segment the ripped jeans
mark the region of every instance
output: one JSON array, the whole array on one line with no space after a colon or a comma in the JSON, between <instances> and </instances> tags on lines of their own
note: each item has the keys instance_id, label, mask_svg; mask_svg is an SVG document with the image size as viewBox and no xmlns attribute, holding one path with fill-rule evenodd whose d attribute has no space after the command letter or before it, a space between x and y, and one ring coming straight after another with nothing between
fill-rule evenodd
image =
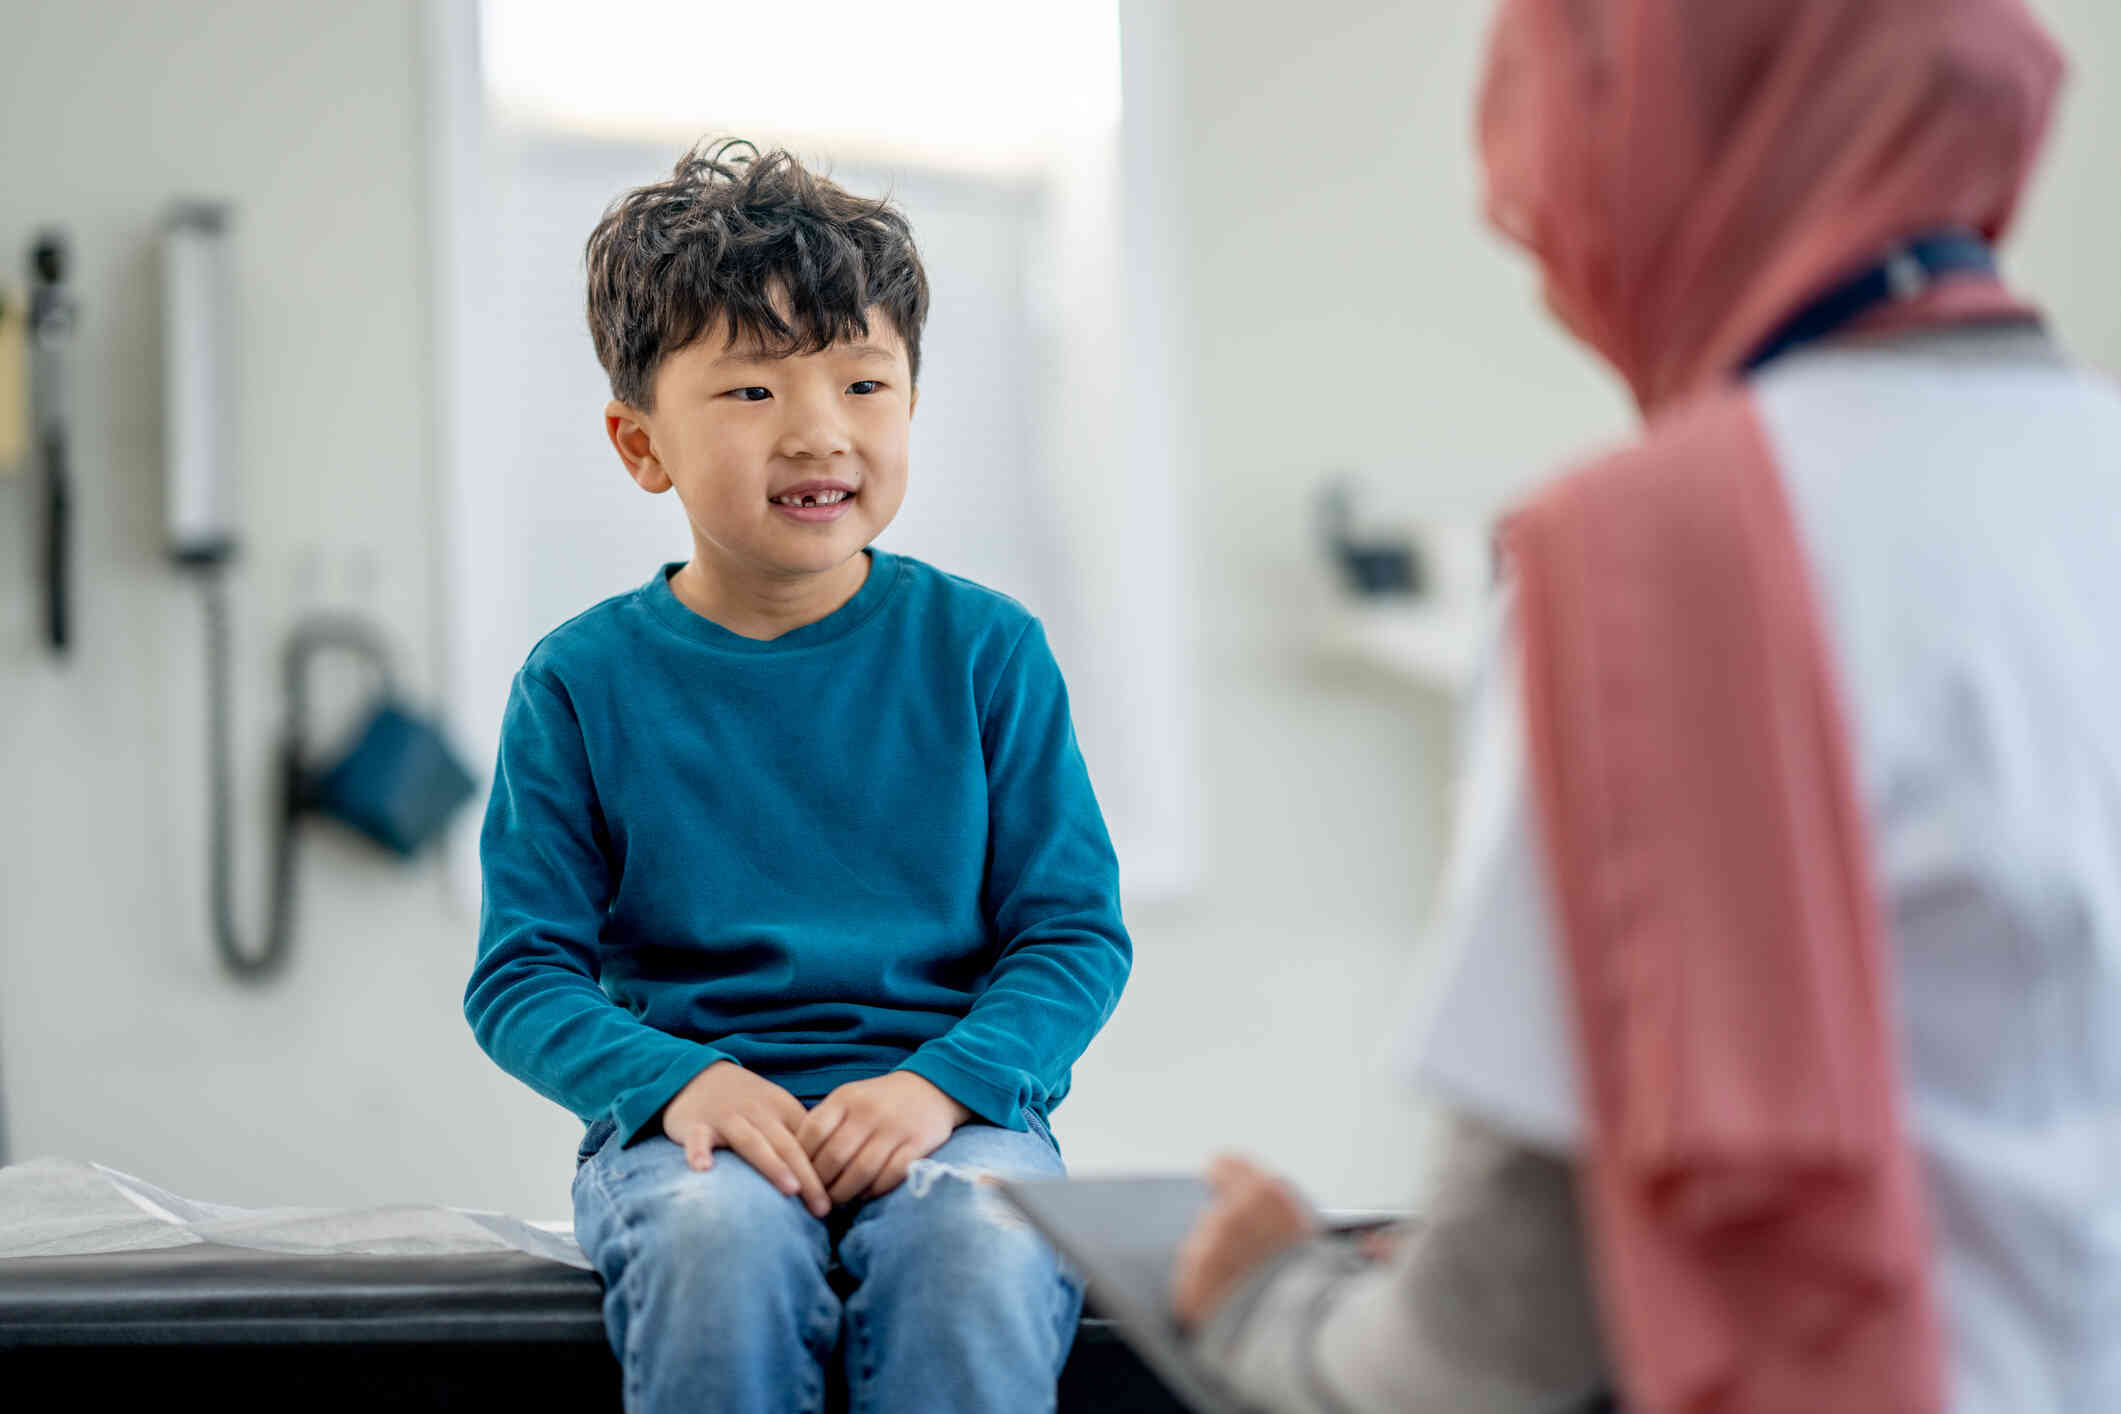
<instances>
[{"instance_id":1,"label":"ripped jeans","mask_svg":"<svg viewBox=\"0 0 2121 1414\"><path fill-rule=\"evenodd\" d=\"M683 1410L701 1414L818 1414L825 1406L828 1368L843 1370L849 1414L1036 1413L1055 1409L1057 1381L1073 1340L1083 1298L1078 1280L990 1188L969 1181L978 1174L1060 1175L1065 1169L1043 1119L1027 1110L1025 1133L976 1122L961 1127L890 1194L848 1205L819 1221L794 1196L784 1195L732 1150L718 1150L711 1170L691 1171L679 1146L660 1134L624 1149L608 1119L586 1135L573 1186L576 1238L605 1281L605 1329L621 1364L628 1414Z\"/></svg>"}]
</instances>

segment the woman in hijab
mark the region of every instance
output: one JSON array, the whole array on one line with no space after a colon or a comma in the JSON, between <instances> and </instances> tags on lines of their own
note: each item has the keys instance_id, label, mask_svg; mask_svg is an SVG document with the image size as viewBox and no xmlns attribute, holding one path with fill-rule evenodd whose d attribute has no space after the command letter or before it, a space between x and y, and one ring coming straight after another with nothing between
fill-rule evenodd
<instances>
[{"instance_id":1,"label":"woman in hijab","mask_svg":"<svg viewBox=\"0 0 2121 1414\"><path fill-rule=\"evenodd\" d=\"M1506 585L1476 706L1430 1015L1411 1033L1408 1061L1454 1111L1443 1168L1422 1224L1379 1260L1317 1235L1281 1184L1237 1159L1215 1166L1218 1201L1180 1254L1173 1300L1204 1358L1245 1402L1272 1411L1542 1410L1606 1387L1632 1412L2080 1414L2121 1409L2121 661L2121 397L2070 367L1993 267L2045 131L2062 64L2019 0L1502 0L1481 109L1491 217L1539 261L1552 310L1628 380L1646 419L1638 442L1554 481L1504 525Z\"/></svg>"}]
</instances>

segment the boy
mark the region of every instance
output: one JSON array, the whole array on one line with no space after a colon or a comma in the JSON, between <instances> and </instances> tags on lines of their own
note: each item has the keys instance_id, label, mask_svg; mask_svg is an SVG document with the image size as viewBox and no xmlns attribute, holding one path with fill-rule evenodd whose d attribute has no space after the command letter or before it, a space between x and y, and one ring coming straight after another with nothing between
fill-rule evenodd
<instances>
[{"instance_id":1,"label":"boy","mask_svg":"<svg viewBox=\"0 0 2121 1414\"><path fill-rule=\"evenodd\" d=\"M631 478L651 494L675 489L691 527L692 557L558 627L534 648L512 688L482 845L486 905L464 1008L480 1044L500 1065L588 1122L573 1186L577 1238L606 1281L606 1320L630 1410L819 1410L825 1362L839 1347L855 1409L1050 1410L1080 1308L1080 1290L1033 1234L997 1216L971 1180L983 1173L1060 1173L1046 1116L1068 1091L1070 1066L1110 1014L1131 965L1112 850L1072 733L1063 683L1037 621L1011 599L870 546L901 505L928 287L905 219L887 203L858 200L781 152L729 159L730 145L680 160L672 178L614 202L588 241L590 329L613 390L605 428Z\"/></svg>"}]
</instances>

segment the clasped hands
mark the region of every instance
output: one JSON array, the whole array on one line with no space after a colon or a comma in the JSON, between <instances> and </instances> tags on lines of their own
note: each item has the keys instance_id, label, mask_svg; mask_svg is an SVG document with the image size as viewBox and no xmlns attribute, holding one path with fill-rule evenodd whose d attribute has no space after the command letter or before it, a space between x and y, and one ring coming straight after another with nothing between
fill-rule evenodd
<instances>
[{"instance_id":1,"label":"clasped hands","mask_svg":"<svg viewBox=\"0 0 2121 1414\"><path fill-rule=\"evenodd\" d=\"M799 1195L817 1218L859 1196L881 1196L899 1186L913 1163L937 1149L957 1127L975 1117L969 1109L914 1072L900 1070L838 1087L810 1111L787 1090L732 1062L719 1060L695 1077L664 1109L664 1134L683 1147L694 1171L711 1169L716 1148L731 1148L784 1193ZM1317 1219L1284 1181L1242 1159L1225 1156L1208 1170L1215 1200L1176 1254L1171 1303L1181 1322L1190 1328L1208 1319L1263 1262L1318 1232Z\"/></svg>"},{"instance_id":2,"label":"clasped hands","mask_svg":"<svg viewBox=\"0 0 2121 1414\"><path fill-rule=\"evenodd\" d=\"M936 1150L958 1126L975 1117L969 1109L917 1074L901 1070L840 1086L809 1111L790 1092L754 1072L725 1060L705 1068L663 1109L662 1131L685 1150L690 1167L699 1172L712 1168L716 1148L732 1149L784 1193L801 1196L810 1212L819 1218L859 1196L880 1196L899 1186L913 1163Z\"/></svg>"}]
</instances>

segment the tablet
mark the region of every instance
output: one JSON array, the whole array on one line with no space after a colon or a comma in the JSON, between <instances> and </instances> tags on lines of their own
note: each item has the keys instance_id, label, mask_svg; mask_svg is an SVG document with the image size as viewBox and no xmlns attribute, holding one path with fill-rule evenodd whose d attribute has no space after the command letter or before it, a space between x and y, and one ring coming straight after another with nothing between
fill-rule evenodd
<instances>
[{"instance_id":1,"label":"tablet","mask_svg":"<svg viewBox=\"0 0 2121 1414\"><path fill-rule=\"evenodd\" d=\"M1172 1271L1177 1250L1213 1200L1209 1183L1195 1176L1074 1178L996 1180L1003 1195L1056 1249L1085 1280L1091 1301L1174 1393L1199 1414L1242 1414L1243 1409L1193 1357L1171 1307ZM1406 1220L1403 1213L1314 1213L1324 1231L1346 1235L1388 1227Z\"/></svg>"},{"instance_id":2,"label":"tablet","mask_svg":"<svg viewBox=\"0 0 2121 1414\"><path fill-rule=\"evenodd\" d=\"M1246 1414L1243 1406L1230 1397L1192 1355L1170 1306L1171 1273L1177 1249L1212 1202L1212 1190L1204 1179L1190 1177L998 1179L1001 1194L1044 1236L1085 1281L1089 1299L1178 1398L1198 1414Z\"/></svg>"}]
</instances>

